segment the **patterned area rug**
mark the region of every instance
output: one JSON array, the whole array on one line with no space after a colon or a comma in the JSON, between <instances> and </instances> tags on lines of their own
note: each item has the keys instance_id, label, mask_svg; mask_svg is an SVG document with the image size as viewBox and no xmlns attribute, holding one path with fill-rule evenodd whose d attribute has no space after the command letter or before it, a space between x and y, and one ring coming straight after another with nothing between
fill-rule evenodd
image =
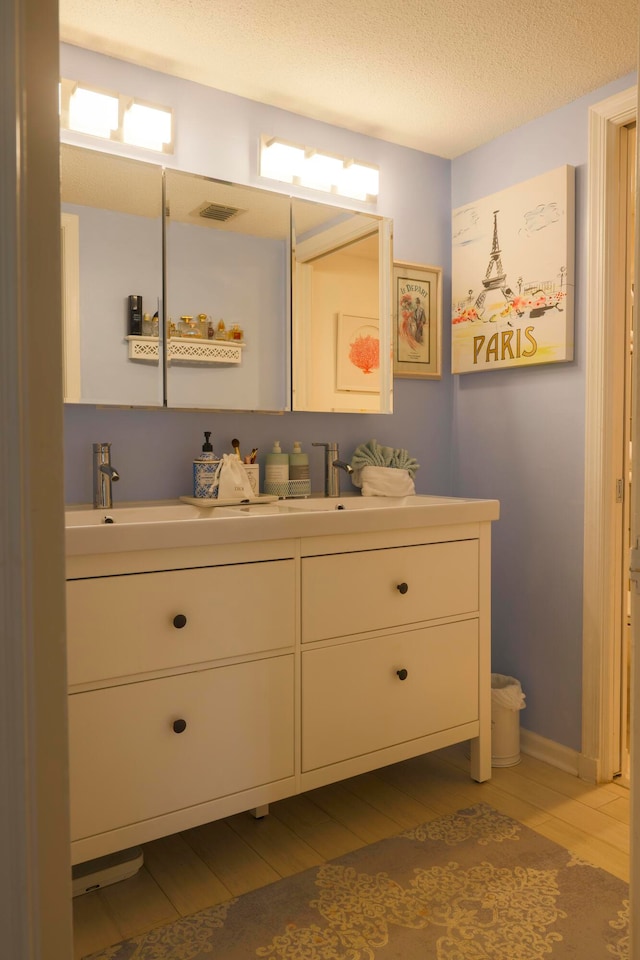
<instances>
[{"instance_id":1,"label":"patterned area rug","mask_svg":"<svg viewBox=\"0 0 640 960\"><path fill-rule=\"evenodd\" d=\"M477 804L278 882L91 955L91 960L246 960L259 957L274 960L489 960L536 960L540 958L594 960L628 958L628 885L484 804Z\"/></svg>"}]
</instances>

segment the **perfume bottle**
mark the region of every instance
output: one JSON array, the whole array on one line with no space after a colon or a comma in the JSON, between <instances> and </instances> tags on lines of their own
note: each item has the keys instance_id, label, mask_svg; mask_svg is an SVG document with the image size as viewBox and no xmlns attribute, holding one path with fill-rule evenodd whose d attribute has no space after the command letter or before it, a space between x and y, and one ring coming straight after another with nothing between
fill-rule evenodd
<instances>
[{"instance_id":1,"label":"perfume bottle","mask_svg":"<svg viewBox=\"0 0 640 960\"><path fill-rule=\"evenodd\" d=\"M194 318L192 316L184 315L180 319L180 323L179 328L181 337L194 338L201 338L201 335L198 323L194 322Z\"/></svg>"}]
</instances>

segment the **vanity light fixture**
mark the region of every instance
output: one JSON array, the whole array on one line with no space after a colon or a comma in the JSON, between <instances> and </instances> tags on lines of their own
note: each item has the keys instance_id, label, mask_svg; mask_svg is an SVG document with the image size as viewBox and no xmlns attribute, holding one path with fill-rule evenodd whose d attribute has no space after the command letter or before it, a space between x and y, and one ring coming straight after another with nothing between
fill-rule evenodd
<instances>
[{"instance_id":1,"label":"vanity light fixture","mask_svg":"<svg viewBox=\"0 0 640 960\"><path fill-rule=\"evenodd\" d=\"M172 141L172 112L165 108L158 107L135 101L132 101L124 112L122 133L124 142L158 151L164 151L166 145L170 145Z\"/></svg>"},{"instance_id":2,"label":"vanity light fixture","mask_svg":"<svg viewBox=\"0 0 640 960\"><path fill-rule=\"evenodd\" d=\"M113 131L118 130L119 116L119 101L117 96L113 96L77 85L69 97L68 114L68 127L72 130L104 138L110 138Z\"/></svg>"},{"instance_id":3,"label":"vanity light fixture","mask_svg":"<svg viewBox=\"0 0 640 960\"><path fill-rule=\"evenodd\" d=\"M374 203L379 193L379 168L375 165L337 156L288 142L275 137L262 135L260 149L260 176L282 182L308 187L341 196Z\"/></svg>"},{"instance_id":4,"label":"vanity light fixture","mask_svg":"<svg viewBox=\"0 0 640 960\"><path fill-rule=\"evenodd\" d=\"M173 114L171 109L136 99L126 95L99 89L73 80L61 79L59 91L59 107L62 128L163 153L173 152Z\"/></svg>"}]
</instances>

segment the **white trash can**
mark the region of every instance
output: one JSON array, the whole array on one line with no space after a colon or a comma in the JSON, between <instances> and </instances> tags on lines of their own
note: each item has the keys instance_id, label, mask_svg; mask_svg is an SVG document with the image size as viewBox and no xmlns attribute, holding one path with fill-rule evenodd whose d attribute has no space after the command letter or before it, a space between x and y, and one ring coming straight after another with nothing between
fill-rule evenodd
<instances>
[{"instance_id":1,"label":"white trash can","mask_svg":"<svg viewBox=\"0 0 640 960\"><path fill-rule=\"evenodd\" d=\"M492 767L505 767L518 764L520 760L520 732L519 711L525 707L525 698L519 681L512 677L491 673L492 724Z\"/></svg>"}]
</instances>

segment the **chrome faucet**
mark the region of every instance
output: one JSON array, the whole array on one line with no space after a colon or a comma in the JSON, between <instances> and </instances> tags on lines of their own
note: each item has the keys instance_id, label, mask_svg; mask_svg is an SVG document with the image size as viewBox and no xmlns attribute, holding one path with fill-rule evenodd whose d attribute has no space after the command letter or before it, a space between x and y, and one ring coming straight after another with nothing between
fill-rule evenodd
<instances>
[{"instance_id":1,"label":"chrome faucet","mask_svg":"<svg viewBox=\"0 0 640 960\"><path fill-rule=\"evenodd\" d=\"M99 509L112 507L112 483L119 480L119 474L111 464L111 457L110 453L111 443L93 443L93 507Z\"/></svg>"},{"instance_id":2,"label":"chrome faucet","mask_svg":"<svg viewBox=\"0 0 640 960\"><path fill-rule=\"evenodd\" d=\"M338 443L313 442L312 446L320 446L325 448L324 479L324 495L327 497L340 497L340 470L344 470L349 475L353 473L351 465L339 458L339 448Z\"/></svg>"}]
</instances>

